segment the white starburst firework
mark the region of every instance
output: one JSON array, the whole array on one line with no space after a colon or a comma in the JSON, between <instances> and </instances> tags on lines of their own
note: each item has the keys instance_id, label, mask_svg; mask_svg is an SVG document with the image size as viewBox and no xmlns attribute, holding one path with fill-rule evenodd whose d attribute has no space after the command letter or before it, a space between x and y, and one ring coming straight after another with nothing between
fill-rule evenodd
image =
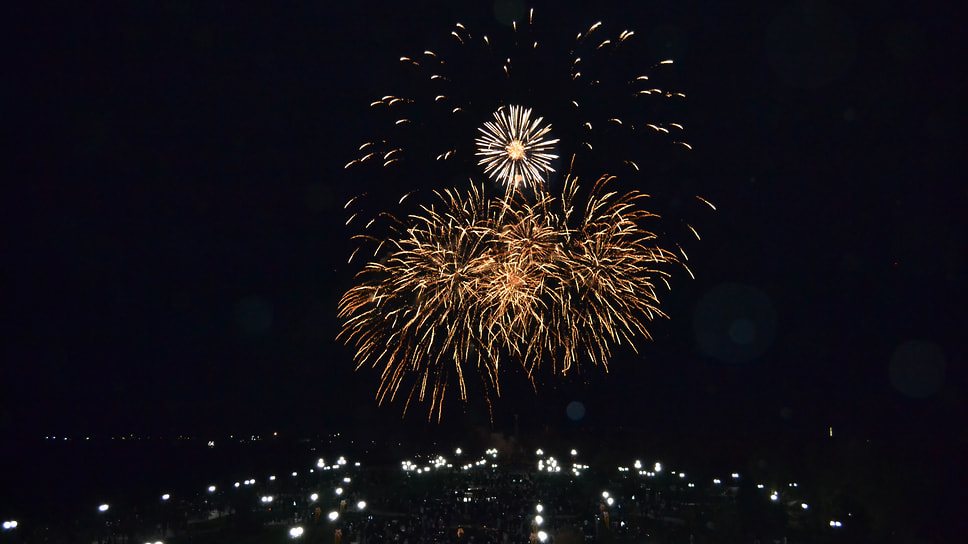
<instances>
[{"instance_id":1,"label":"white starburst firework","mask_svg":"<svg viewBox=\"0 0 968 544\"><path fill-rule=\"evenodd\" d=\"M478 129L482 135L476 139L477 149L476 155L481 157L478 164L484 166L485 174L502 183L509 189L516 187L537 185L544 182L546 173L554 172L550 162L559 157L551 153L559 139L546 139L551 129L550 125L541 126L543 118L531 119L531 109L516 105L511 105L507 112L503 106L494 113L494 121L486 122Z\"/></svg>"}]
</instances>

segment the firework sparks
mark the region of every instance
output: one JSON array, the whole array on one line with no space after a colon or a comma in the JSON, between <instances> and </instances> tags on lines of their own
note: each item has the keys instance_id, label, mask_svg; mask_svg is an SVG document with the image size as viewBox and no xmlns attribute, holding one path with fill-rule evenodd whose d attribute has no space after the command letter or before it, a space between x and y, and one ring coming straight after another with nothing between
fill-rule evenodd
<instances>
[{"instance_id":1,"label":"firework sparks","mask_svg":"<svg viewBox=\"0 0 968 544\"><path fill-rule=\"evenodd\" d=\"M645 225L657 216L641 207L642 193L605 190L612 176L604 176L580 197L573 164L575 154L597 174L613 172L634 183L645 180L652 164L643 151L660 141L691 150L681 138L683 126L668 119L660 108L642 108L642 100L677 100L685 95L664 90L647 75L629 75L613 68L636 65L640 56L624 45L635 32L613 30L598 22L576 37L570 51L546 49L524 35L534 31L530 14L524 25L511 27L511 40L490 39L457 23L445 48L399 59L418 86L371 102L388 124L385 137L359 146L359 155L344 168L379 167L398 172L392 183L445 180L479 171L504 187L503 196L492 198L482 185L466 191L439 189L433 205L408 204L413 213L394 216L384 211L368 221L355 240L375 244L374 252L354 250L350 257L371 258L337 306L342 326L338 339L354 349L355 368L371 367L379 371L378 403L404 401L404 415L413 403L429 403L429 417L441 419L444 400L452 390L466 403L472 381L479 378L488 404L501 393L500 382L508 364L521 366L533 385L542 368L554 375L580 370L587 364L607 369L615 347L650 338L647 323L663 316L656 294L659 285L669 288L669 265L681 266L691 277L684 248L672 242L678 253L665 250ZM571 167L555 195L548 192L559 154L573 156ZM520 103L534 103L555 120L555 139L550 125ZM480 95L500 81L509 91L507 96ZM389 235L379 236L374 225L388 219ZM691 224L680 221L697 240L700 234ZM360 211L353 211L346 224L356 221ZM463 65L473 65L475 70L453 70ZM649 69L672 63L665 59ZM383 186L370 192L380 196Z\"/></svg>"},{"instance_id":2,"label":"firework sparks","mask_svg":"<svg viewBox=\"0 0 968 544\"><path fill-rule=\"evenodd\" d=\"M441 209L426 207L399 229L399 237L388 240L388 254L364 266L357 283L339 301L339 316L344 322L339 338L354 347L357 369L367 365L380 370L379 403L405 396L404 414L412 401L430 402L430 416L440 419L445 393L456 386L461 400L467 401L467 375L480 375L486 395L500 395L500 360L519 363L532 379L543 365L550 365L552 373L565 373L584 362L607 367L613 346L649 336L645 323L663 315L659 308L656 283L669 274L662 269L677 260L673 254L658 247L654 235L643 229L642 222L653 216L637 205L641 194L604 192L605 177L593 189L583 207L576 206L578 186L571 178L560 198L539 190L533 203L514 193L489 201L477 187L465 195L454 191L440 191Z\"/></svg>"},{"instance_id":3,"label":"firework sparks","mask_svg":"<svg viewBox=\"0 0 968 544\"><path fill-rule=\"evenodd\" d=\"M506 112L503 106L494 113L494 120L486 122L479 130L482 135L475 140L478 149L476 155L480 157L478 164L484 166L484 172L492 178L511 188L535 186L545 181L544 175L553 171L550 163L559 157L551 153L558 139L547 139L551 125L540 126L544 118L531 119L531 110L517 105L511 105Z\"/></svg>"}]
</instances>

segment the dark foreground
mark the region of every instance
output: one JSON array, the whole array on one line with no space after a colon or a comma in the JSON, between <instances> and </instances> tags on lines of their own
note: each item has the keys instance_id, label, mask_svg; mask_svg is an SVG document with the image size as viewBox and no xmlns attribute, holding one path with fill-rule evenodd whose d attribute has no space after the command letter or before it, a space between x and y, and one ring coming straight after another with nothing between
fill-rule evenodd
<instances>
[{"instance_id":1,"label":"dark foreground","mask_svg":"<svg viewBox=\"0 0 968 544\"><path fill-rule=\"evenodd\" d=\"M871 482L878 474L862 468L875 459L858 452L859 444L846 445L864 461L860 465L838 458L838 471L804 471L761 454L751 463L701 462L718 457L710 450L687 460L621 452L600 442L572 448L562 443L522 446L501 436L477 441L460 450L456 445L361 444L332 437L291 442L234 438L210 447L206 441L142 441L108 444L47 444L30 458L50 476L33 486L25 475L5 475L0 517L18 524L0 531L0 543L29 542L137 543L304 542L332 544L416 544L420 543L519 544L778 542L944 542L947 529L942 521L936 525L912 523L917 512L904 509L897 495L904 481Z\"/></svg>"}]
</instances>

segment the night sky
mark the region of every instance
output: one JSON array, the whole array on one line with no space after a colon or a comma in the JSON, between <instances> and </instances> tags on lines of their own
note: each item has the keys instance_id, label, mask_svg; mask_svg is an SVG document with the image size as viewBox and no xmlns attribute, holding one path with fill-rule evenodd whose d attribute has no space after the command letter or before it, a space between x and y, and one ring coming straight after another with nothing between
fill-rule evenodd
<instances>
[{"instance_id":1,"label":"night sky","mask_svg":"<svg viewBox=\"0 0 968 544\"><path fill-rule=\"evenodd\" d=\"M375 406L376 372L354 372L350 350L337 343L336 300L354 281L344 203L367 183L342 167L385 126L366 105L393 87L396 59L444 40L456 20L472 29L500 27L492 2L413 1L377 1L198 5L190 2L128 2L119 7L2 8L8 44L0 90L8 134L4 189L4 336L0 374L0 431L23 434L323 432L334 426L371 426L375 430L399 425L401 405ZM662 175L713 201L719 210L694 216L703 239L688 246L694 280L678 276L662 301L669 318L653 324L654 340L617 352L608 374L595 369L534 392L520 376L510 376L495 407L495 426L506 429L516 413L528 428L635 426L668 436L823 436L831 425L839 433L901 442L912 436L965 438L968 253L965 114L964 20L953 2L934 8L911 2L716 2L616 1L601 9L594 2L538 2L537 14L550 13L552 29L571 36L601 18L635 29L643 67L672 56L674 84L688 96L677 112L693 150ZM487 409L477 400L446 411L442 427L488 426ZM435 432L420 406L403 423L417 432ZM381 176L378 182L394 197L406 192L408 180ZM585 416L570 420L566 407L580 401ZM656 195L656 207L677 211L679 204Z\"/></svg>"}]
</instances>

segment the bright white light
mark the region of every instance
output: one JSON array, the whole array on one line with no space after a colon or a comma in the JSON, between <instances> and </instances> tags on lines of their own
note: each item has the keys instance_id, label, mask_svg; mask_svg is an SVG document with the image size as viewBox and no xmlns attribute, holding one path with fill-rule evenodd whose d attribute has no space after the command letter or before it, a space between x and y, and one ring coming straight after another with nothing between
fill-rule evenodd
<instances>
[{"instance_id":1,"label":"bright white light","mask_svg":"<svg viewBox=\"0 0 968 544\"><path fill-rule=\"evenodd\" d=\"M842 525L843 524L839 521L831 520L829 523L830 527L841 527Z\"/></svg>"},{"instance_id":2,"label":"bright white light","mask_svg":"<svg viewBox=\"0 0 968 544\"><path fill-rule=\"evenodd\" d=\"M295 477L299 474L296 472L292 472L291 475L293 477Z\"/></svg>"},{"instance_id":3,"label":"bright white light","mask_svg":"<svg viewBox=\"0 0 968 544\"><path fill-rule=\"evenodd\" d=\"M536 452L536 455L540 456L544 455L544 453L542 449L538 449Z\"/></svg>"},{"instance_id":4,"label":"bright white light","mask_svg":"<svg viewBox=\"0 0 968 544\"><path fill-rule=\"evenodd\" d=\"M610 496L609 492L605 491L602 492L602 497L606 499Z\"/></svg>"},{"instance_id":5,"label":"bright white light","mask_svg":"<svg viewBox=\"0 0 968 544\"><path fill-rule=\"evenodd\" d=\"M537 515L536 517L535 515L535 524L539 526L543 523L544 520L542 516L541 515Z\"/></svg>"},{"instance_id":6,"label":"bright white light","mask_svg":"<svg viewBox=\"0 0 968 544\"><path fill-rule=\"evenodd\" d=\"M337 487L335 491L337 495L341 495L343 492L343 488L339 487L338 489Z\"/></svg>"},{"instance_id":7,"label":"bright white light","mask_svg":"<svg viewBox=\"0 0 968 544\"><path fill-rule=\"evenodd\" d=\"M303 535L304 531L305 530L301 527L294 527L289 530L289 534L291 538L297 538Z\"/></svg>"},{"instance_id":8,"label":"bright white light","mask_svg":"<svg viewBox=\"0 0 968 544\"><path fill-rule=\"evenodd\" d=\"M340 465L345 465L347 461L345 459L343 456L340 456L337 461L337 464Z\"/></svg>"},{"instance_id":9,"label":"bright white light","mask_svg":"<svg viewBox=\"0 0 968 544\"><path fill-rule=\"evenodd\" d=\"M571 455L573 456L577 456L578 453L577 450L573 449L570 452Z\"/></svg>"},{"instance_id":10,"label":"bright white light","mask_svg":"<svg viewBox=\"0 0 968 544\"><path fill-rule=\"evenodd\" d=\"M543 512L543 505L539 504L536 507L536 511L539 513Z\"/></svg>"},{"instance_id":11,"label":"bright white light","mask_svg":"<svg viewBox=\"0 0 968 544\"><path fill-rule=\"evenodd\" d=\"M714 479L713 482L715 484L721 484L721 480L717 478L718 479Z\"/></svg>"},{"instance_id":12,"label":"bright white light","mask_svg":"<svg viewBox=\"0 0 968 544\"><path fill-rule=\"evenodd\" d=\"M166 501L170 499L170 494L166 494L168 493L161 495L161 499L164 501Z\"/></svg>"},{"instance_id":13,"label":"bright white light","mask_svg":"<svg viewBox=\"0 0 968 544\"><path fill-rule=\"evenodd\" d=\"M328 515L328 519L331 521L335 521L338 517L339 516L338 512L334 511L331 511Z\"/></svg>"},{"instance_id":14,"label":"bright white light","mask_svg":"<svg viewBox=\"0 0 968 544\"><path fill-rule=\"evenodd\" d=\"M660 462L656 462L654 466L654 472L661 472L662 470L662 466Z\"/></svg>"},{"instance_id":15,"label":"bright white light","mask_svg":"<svg viewBox=\"0 0 968 544\"><path fill-rule=\"evenodd\" d=\"M240 482L235 482L234 485L235 488L239 488L240 486Z\"/></svg>"},{"instance_id":16,"label":"bright white light","mask_svg":"<svg viewBox=\"0 0 968 544\"><path fill-rule=\"evenodd\" d=\"M765 486L762 484L757 484L757 488L759 489L763 489Z\"/></svg>"},{"instance_id":17,"label":"bright white light","mask_svg":"<svg viewBox=\"0 0 968 544\"><path fill-rule=\"evenodd\" d=\"M640 460L635 460L634 465L633 465L635 469L640 469L642 468L642 464Z\"/></svg>"},{"instance_id":18,"label":"bright white light","mask_svg":"<svg viewBox=\"0 0 968 544\"><path fill-rule=\"evenodd\" d=\"M537 535L540 542L542 542L542 543L547 541L548 537L547 533L544 531L539 531Z\"/></svg>"},{"instance_id":19,"label":"bright white light","mask_svg":"<svg viewBox=\"0 0 968 544\"><path fill-rule=\"evenodd\" d=\"M462 454L462 450L461 448L457 448L455 451L455 454L458 455L458 456Z\"/></svg>"},{"instance_id":20,"label":"bright white light","mask_svg":"<svg viewBox=\"0 0 968 544\"><path fill-rule=\"evenodd\" d=\"M323 468L325 465L324 459L323 458L319 458L317 462L317 467L319 468Z\"/></svg>"},{"instance_id":21,"label":"bright white light","mask_svg":"<svg viewBox=\"0 0 968 544\"><path fill-rule=\"evenodd\" d=\"M734 479L738 479L739 477L739 473L732 473L731 476Z\"/></svg>"},{"instance_id":22,"label":"bright white light","mask_svg":"<svg viewBox=\"0 0 968 544\"><path fill-rule=\"evenodd\" d=\"M276 477L275 475L271 475L269 478L270 481L275 481Z\"/></svg>"},{"instance_id":23,"label":"bright white light","mask_svg":"<svg viewBox=\"0 0 968 544\"><path fill-rule=\"evenodd\" d=\"M357 504L357 508L360 510L364 510L366 506L366 502L364 501L359 501Z\"/></svg>"},{"instance_id":24,"label":"bright white light","mask_svg":"<svg viewBox=\"0 0 968 544\"><path fill-rule=\"evenodd\" d=\"M777 501L778 499L779 498L777 493L775 492L773 492L770 497L771 500L773 501Z\"/></svg>"},{"instance_id":25,"label":"bright white light","mask_svg":"<svg viewBox=\"0 0 968 544\"><path fill-rule=\"evenodd\" d=\"M215 492L216 490L216 486L214 485L210 485L208 488L208 492Z\"/></svg>"},{"instance_id":26,"label":"bright white light","mask_svg":"<svg viewBox=\"0 0 968 544\"><path fill-rule=\"evenodd\" d=\"M2 527L4 530L8 530L14 528L11 521L4 521L2 525Z\"/></svg>"},{"instance_id":27,"label":"bright white light","mask_svg":"<svg viewBox=\"0 0 968 544\"><path fill-rule=\"evenodd\" d=\"M344 483L349 483L351 482L351 478L349 477L344 477L343 480Z\"/></svg>"},{"instance_id":28,"label":"bright white light","mask_svg":"<svg viewBox=\"0 0 968 544\"><path fill-rule=\"evenodd\" d=\"M805 503L801 503L801 508L805 510L809 508L808 504Z\"/></svg>"},{"instance_id":29,"label":"bright white light","mask_svg":"<svg viewBox=\"0 0 968 544\"><path fill-rule=\"evenodd\" d=\"M606 503L610 506L611 506L614 504L614 500L611 496L606 499Z\"/></svg>"},{"instance_id":30,"label":"bright white light","mask_svg":"<svg viewBox=\"0 0 968 544\"><path fill-rule=\"evenodd\" d=\"M107 504L101 504L98 508L99 511L101 512L105 512L109 509L109 505Z\"/></svg>"},{"instance_id":31,"label":"bright white light","mask_svg":"<svg viewBox=\"0 0 968 544\"><path fill-rule=\"evenodd\" d=\"M318 493L314 493L310 495L311 502L312 501L314 502L317 501L319 496Z\"/></svg>"}]
</instances>

